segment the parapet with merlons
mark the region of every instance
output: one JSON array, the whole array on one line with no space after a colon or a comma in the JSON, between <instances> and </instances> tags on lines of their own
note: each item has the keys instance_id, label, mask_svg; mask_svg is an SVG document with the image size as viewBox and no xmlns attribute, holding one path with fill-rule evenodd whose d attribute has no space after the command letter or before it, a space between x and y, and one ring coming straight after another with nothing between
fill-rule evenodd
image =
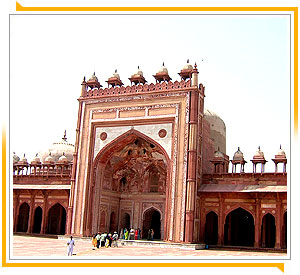
<instances>
[{"instance_id":1,"label":"parapet with merlons","mask_svg":"<svg viewBox=\"0 0 300 275\"><path fill-rule=\"evenodd\" d=\"M191 89L191 80L186 81L182 80L178 81L171 82L173 81L159 83L153 84L155 83L140 85L136 85L124 87L124 86L120 87L100 88L96 88L88 90L87 87L82 93L80 99L92 98L99 97L110 97L122 95L143 94L148 93L168 91L172 91L187 90ZM199 86L200 90L203 90L203 86L201 83Z\"/></svg>"}]
</instances>

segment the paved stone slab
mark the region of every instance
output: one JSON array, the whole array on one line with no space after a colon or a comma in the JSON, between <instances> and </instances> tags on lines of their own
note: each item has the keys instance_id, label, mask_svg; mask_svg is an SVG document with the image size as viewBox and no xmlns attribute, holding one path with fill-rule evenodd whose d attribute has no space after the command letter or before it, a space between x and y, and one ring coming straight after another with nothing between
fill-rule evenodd
<instances>
[{"instance_id":1,"label":"paved stone slab","mask_svg":"<svg viewBox=\"0 0 300 275\"><path fill-rule=\"evenodd\" d=\"M262 257L269 256L277 258L283 258L288 255L285 253L246 251L240 251L210 250L189 250L177 248L153 247L122 246L109 248L93 248L92 243L90 239L76 239L75 237L74 257L82 256L94 258L95 257L110 257L114 258L123 257L134 259L134 257L178 257L182 258L189 257L195 257L203 258L212 256L217 258L226 257L239 256L245 258L254 256L258 256ZM66 239L60 239L46 238L27 236L13 236L13 256L26 256L24 257L33 256L31 257L38 256L50 257L57 256L62 257L67 256L67 248Z\"/></svg>"}]
</instances>

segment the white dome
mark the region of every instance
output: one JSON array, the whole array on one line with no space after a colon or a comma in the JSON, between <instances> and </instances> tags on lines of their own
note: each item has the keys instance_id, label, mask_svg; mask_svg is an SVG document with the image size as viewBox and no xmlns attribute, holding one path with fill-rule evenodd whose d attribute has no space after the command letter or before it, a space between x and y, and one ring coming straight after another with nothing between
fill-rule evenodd
<instances>
[{"instance_id":1,"label":"white dome","mask_svg":"<svg viewBox=\"0 0 300 275\"><path fill-rule=\"evenodd\" d=\"M41 161L37 153L36 156L34 158L31 162L32 164L37 163L41 163Z\"/></svg>"},{"instance_id":2,"label":"white dome","mask_svg":"<svg viewBox=\"0 0 300 275\"><path fill-rule=\"evenodd\" d=\"M45 158L44 163L54 163L54 160L52 156L51 157L51 152L49 152L49 155Z\"/></svg>"},{"instance_id":3,"label":"white dome","mask_svg":"<svg viewBox=\"0 0 300 275\"><path fill-rule=\"evenodd\" d=\"M98 83L98 78L96 76L94 71L94 74L92 75L88 81L97 81Z\"/></svg>"},{"instance_id":4,"label":"white dome","mask_svg":"<svg viewBox=\"0 0 300 275\"><path fill-rule=\"evenodd\" d=\"M280 148L277 154L279 156L286 157L285 151L282 150L281 146L280 144Z\"/></svg>"},{"instance_id":5,"label":"white dome","mask_svg":"<svg viewBox=\"0 0 300 275\"><path fill-rule=\"evenodd\" d=\"M182 70L192 70L193 68L193 67L190 63L189 65L189 60L187 60L187 64L184 66Z\"/></svg>"},{"instance_id":6,"label":"white dome","mask_svg":"<svg viewBox=\"0 0 300 275\"><path fill-rule=\"evenodd\" d=\"M51 147L41 151L40 153L39 151L39 155L41 158L42 162L44 162L50 152L52 157L55 162L59 160L60 157L64 154L65 154L65 156L69 162L72 162L73 158L73 154L75 150L75 146L74 145L67 142L67 139L64 135L64 137L60 142L54 143L53 144Z\"/></svg>"},{"instance_id":7,"label":"white dome","mask_svg":"<svg viewBox=\"0 0 300 275\"><path fill-rule=\"evenodd\" d=\"M239 146L238 149L235 153L233 157L233 160L243 160L243 153L241 152Z\"/></svg>"},{"instance_id":8,"label":"white dome","mask_svg":"<svg viewBox=\"0 0 300 275\"><path fill-rule=\"evenodd\" d=\"M120 77L118 73L117 74L117 70L115 70L115 73L110 77L112 78L116 78L120 79Z\"/></svg>"},{"instance_id":9,"label":"white dome","mask_svg":"<svg viewBox=\"0 0 300 275\"><path fill-rule=\"evenodd\" d=\"M25 156L25 153L23 157L20 161L20 162L27 163L28 162Z\"/></svg>"},{"instance_id":10,"label":"white dome","mask_svg":"<svg viewBox=\"0 0 300 275\"><path fill-rule=\"evenodd\" d=\"M168 69L164 66L164 62L162 66L159 70L158 73L163 73L168 74Z\"/></svg>"},{"instance_id":11,"label":"white dome","mask_svg":"<svg viewBox=\"0 0 300 275\"><path fill-rule=\"evenodd\" d=\"M18 162L20 159L16 154L17 153L13 152L13 162L14 164Z\"/></svg>"},{"instance_id":12,"label":"white dome","mask_svg":"<svg viewBox=\"0 0 300 275\"><path fill-rule=\"evenodd\" d=\"M258 147L258 149L255 154L254 157L264 157L264 153L260 150L260 147Z\"/></svg>"},{"instance_id":13,"label":"white dome","mask_svg":"<svg viewBox=\"0 0 300 275\"><path fill-rule=\"evenodd\" d=\"M138 65L138 69L136 73L134 74L137 75L143 76L143 73L140 69Z\"/></svg>"},{"instance_id":14,"label":"white dome","mask_svg":"<svg viewBox=\"0 0 300 275\"><path fill-rule=\"evenodd\" d=\"M224 157L223 153L218 150L219 151L215 151L214 156L216 158L223 158Z\"/></svg>"}]
</instances>

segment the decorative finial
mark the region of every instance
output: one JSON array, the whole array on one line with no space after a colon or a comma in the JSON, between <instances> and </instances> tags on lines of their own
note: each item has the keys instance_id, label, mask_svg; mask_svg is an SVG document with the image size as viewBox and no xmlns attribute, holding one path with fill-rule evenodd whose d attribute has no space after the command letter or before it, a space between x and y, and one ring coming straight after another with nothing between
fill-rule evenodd
<instances>
[{"instance_id":1,"label":"decorative finial","mask_svg":"<svg viewBox=\"0 0 300 275\"><path fill-rule=\"evenodd\" d=\"M139 65L138 68L139 70Z\"/></svg>"},{"instance_id":2,"label":"decorative finial","mask_svg":"<svg viewBox=\"0 0 300 275\"><path fill-rule=\"evenodd\" d=\"M115 73L117 73L117 69L115 69Z\"/></svg>"},{"instance_id":3,"label":"decorative finial","mask_svg":"<svg viewBox=\"0 0 300 275\"><path fill-rule=\"evenodd\" d=\"M280 145L280 149L283 149L281 147L281 143Z\"/></svg>"},{"instance_id":4,"label":"decorative finial","mask_svg":"<svg viewBox=\"0 0 300 275\"><path fill-rule=\"evenodd\" d=\"M197 65L195 61L195 63L194 68L197 69Z\"/></svg>"},{"instance_id":5,"label":"decorative finial","mask_svg":"<svg viewBox=\"0 0 300 275\"><path fill-rule=\"evenodd\" d=\"M25 157L25 152L24 154L24 159Z\"/></svg>"},{"instance_id":6,"label":"decorative finial","mask_svg":"<svg viewBox=\"0 0 300 275\"><path fill-rule=\"evenodd\" d=\"M65 156L65 152L63 152L63 156Z\"/></svg>"},{"instance_id":7,"label":"decorative finial","mask_svg":"<svg viewBox=\"0 0 300 275\"><path fill-rule=\"evenodd\" d=\"M218 151L220 151L220 147L218 145Z\"/></svg>"},{"instance_id":8,"label":"decorative finial","mask_svg":"<svg viewBox=\"0 0 300 275\"><path fill-rule=\"evenodd\" d=\"M95 77L95 70L93 74Z\"/></svg>"},{"instance_id":9,"label":"decorative finial","mask_svg":"<svg viewBox=\"0 0 300 275\"><path fill-rule=\"evenodd\" d=\"M66 134L66 129L64 132L64 135L62 139L65 141L67 141Z\"/></svg>"},{"instance_id":10,"label":"decorative finial","mask_svg":"<svg viewBox=\"0 0 300 275\"><path fill-rule=\"evenodd\" d=\"M258 146L258 150L260 151L260 146Z\"/></svg>"},{"instance_id":11,"label":"decorative finial","mask_svg":"<svg viewBox=\"0 0 300 275\"><path fill-rule=\"evenodd\" d=\"M240 151L240 147L238 147L238 151Z\"/></svg>"},{"instance_id":12,"label":"decorative finial","mask_svg":"<svg viewBox=\"0 0 300 275\"><path fill-rule=\"evenodd\" d=\"M164 61L162 66L166 66L164 64Z\"/></svg>"},{"instance_id":13,"label":"decorative finial","mask_svg":"<svg viewBox=\"0 0 300 275\"><path fill-rule=\"evenodd\" d=\"M37 152L35 156L38 157L38 153Z\"/></svg>"},{"instance_id":14,"label":"decorative finial","mask_svg":"<svg viewBox=\"0 0 300 275\"><path fill-rule=\"evenodd\" d=\"M189 59L187 59L187 63L189 63Z\"/></svg>"},{"instance_id":15,"label":"decorative finial","mask_svg":"<svg viewBox=\"0 0 300 275\"><path fill-rule=\"evenodd\" d=\"M84 75L83 82L86 82L86 77Z\"/></svg>"},{"instance_id":16,"label":"decorative finial","mask_svg":"<svg viewBox=\"0 0 300 275\"><path fill-rule=\"evenodd\" d=\"M49 150L49 156L51 156L51 152Z\"/></svg>"}]
</instances>

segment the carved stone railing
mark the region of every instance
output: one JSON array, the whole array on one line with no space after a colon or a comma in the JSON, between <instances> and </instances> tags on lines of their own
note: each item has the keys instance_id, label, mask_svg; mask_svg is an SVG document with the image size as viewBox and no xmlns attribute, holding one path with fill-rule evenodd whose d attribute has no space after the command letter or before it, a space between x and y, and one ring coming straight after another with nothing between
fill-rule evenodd
<instances>
[{"instance_id":1,"label":"carved stone railing","mask_svg":"<svg viewBox=\"0 0 300 275\"><path fill-rule=\"evenodd\" d=\"M127 87L121 86L123 87L100 88L96 88L89 90L85 91L82 96L83 97L99 97L114 96L126 94L135 94L151 92L158 92L172 90L178 90L187 89L191 87L191 82L190 80L186 81L182 80L183 81L174 81L176 82L169 81L167 84L166 82L153 84L155 83L141 85L125 86Z\"/></svg>"}]
</instances>

